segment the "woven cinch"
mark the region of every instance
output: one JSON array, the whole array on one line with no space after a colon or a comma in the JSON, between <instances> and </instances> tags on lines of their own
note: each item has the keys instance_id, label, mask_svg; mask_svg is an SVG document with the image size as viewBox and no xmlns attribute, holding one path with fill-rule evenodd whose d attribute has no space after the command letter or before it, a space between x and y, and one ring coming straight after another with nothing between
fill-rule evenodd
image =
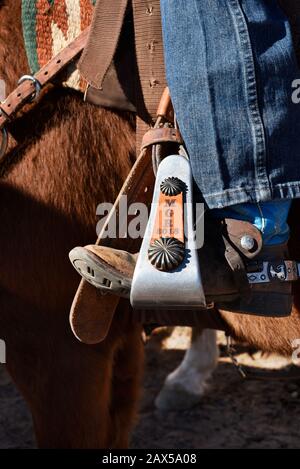
<instances>
[{"instance_id":1,"label":"woven cinch","mask_svg":"<svg viewBox=\"0 0 300 469\"><path fill-rule=\"evenodd\" d=\"M22 0L22 20L24 40L29 64L31 69L31 73L35 73L53 57L65 47L80 34L80 32L90 25L92 19L93 9L96 0ZM75 89L83 91L85 87L85 83L80 77L79 73L74 69L70 71L65 85Z\"/></svg>"}]
</instances>

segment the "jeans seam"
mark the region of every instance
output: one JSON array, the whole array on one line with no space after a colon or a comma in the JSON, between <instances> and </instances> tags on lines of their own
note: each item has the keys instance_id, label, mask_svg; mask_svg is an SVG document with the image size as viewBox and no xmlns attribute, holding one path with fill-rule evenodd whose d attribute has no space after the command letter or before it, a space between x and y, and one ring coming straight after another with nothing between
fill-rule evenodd
<instances>
[{"instance_id":1,"label":"jeans seam","mask_svg":"<svg viewBox=\"0 0 300 469\"><path fill-rule=\"evenodd\" d=\"M251 124L254 137L253 148L254 148L255 170L258 183L260 186L263 180L265 185L267 185L271 195L271 189L269 180L267 174L267 169L266 165L267 161L267 150L265 130L259 104L257 88L257 82L254 58L252 46L246 20L239 0L228 0L229 9L233 18L239 38L243 55L244 71L248 105L248 113Z\"/></svg>"},{"instance_id":2,"label":"jeans seam","mask_svg":"<svg viewBox=\"0 0 300 469\"><path fill-rule=\"evenodd\" d=\"M215 209L221 209L233 205L244 203L257 203L260 201L283 200L287 200L296 198L300 198L300 181L284 184L277 184L272 187L273 198L270 197L262 198L262 192L259 187L246 187L238 189L229 189L220 193L214 194L202 194L209 207Z\"/></svg>"},{"instance_id":3,"label":"jeans seam","mask_svg":"<svg viewBox=\"0 0 300 469\"><path fill-rule=\"evenodd\" d=\"M253 191L257 192L265 188L263 183L261 185L254 187L256 186L244 186L240 188L232 189L226 189L222 191L216 193L212 193L207 196L209 197L213 197L222 196L223 194L232 193L236 193L248 191ZM266 185L269 187L269 184ZM300 182L298 183L299 185L300 183Z\"/></svg>"}]
</instances>

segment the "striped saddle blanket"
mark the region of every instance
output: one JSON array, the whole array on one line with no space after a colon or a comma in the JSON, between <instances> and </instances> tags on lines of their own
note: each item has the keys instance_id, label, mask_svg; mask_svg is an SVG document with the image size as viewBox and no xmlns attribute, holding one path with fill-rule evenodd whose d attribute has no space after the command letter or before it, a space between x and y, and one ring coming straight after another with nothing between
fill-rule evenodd
<instances>
[{"instance_id":1,"label":"striped saddle blanket","mask_svg":"<svg viewBox=\"0 0 300 469\"><path fill-rule=\"evenodd\" d=\"M58 53L79 35L91 23L94 5L97 0L22 0L22 23L25 46L31 73L34 74L54 56ZM68 74L68 78L64 85L80 91L84 91L85 83L81 78L77 70L73 67Z\"/></svg>"}]
</instances>

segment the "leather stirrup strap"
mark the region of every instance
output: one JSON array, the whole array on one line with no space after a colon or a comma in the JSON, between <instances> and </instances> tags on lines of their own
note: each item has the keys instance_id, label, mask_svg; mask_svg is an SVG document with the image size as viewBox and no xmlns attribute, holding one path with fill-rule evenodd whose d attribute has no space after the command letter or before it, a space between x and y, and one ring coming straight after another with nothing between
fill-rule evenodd
<instances>
[{"instance_id":1,"label":"leather stirrup strap","mask_svg":"<svg viewBox=\"0 0 300 469\"><path fill-rule=\"evenodd\" d=\"M136 202L146 204L150 209L155 181L152 163L152 150L151 145L157 144L157 139L161 141L161 135L153 134L148 140L139 157L132 168L120 192L112 210L104 225L96 243L97 245L104 244L113 248L129 251L134 253L139 251L141 240L136 240L126 237L124 238L108 239L102 235L107 231L107 226L111 218L116 215L115 219L117 223L123 223L124 225L117 225L116 230L117 233L127 233L127 228L128 220L120 220L118 215L119 207L123 197L127 196L127 206ZM82 279L73 301L70 313L70 325L75 336L81 341L87 344L95 344L104 340L108 333L116 310L119 303L120 297L113 295L101 295L100 291ZM157 117L163 118L167 118L170 113L171 102L168 89L166 89L162 95L157 112ZM173 142L179 140L179 136L177 132L173 135L168 135L169 141Z\"/></svg>"},{"instance_id":2,"label":"leather stirrup strap","mask_svg":"<svg viewBox=\"0 0 300 469\"><path fill-rule=\"evenodd\" d=\"M81 74L89 84L96 88L101 89L104 79L113 60L117 47L128 3L129 0L97 0L94 13L87 44L79 62L78 67Z\"/></svg>"},{"instance_id":3,"label":"leather stirrup strap","mask_svg":"<svg viewBox=\"0 0 300 469\"><path fill-rule=\"evenodd\" d=\"M113 295L101 295L97 289L84 280L82 280L78 289L71 308L70 317L70 322L72 330L76 337L81 341L87 344L95 344L104 340L108 333L120 298ZM154 175L152 166L151 151L145 149L135 163L121 190L110 215L118 212L122 196L127 196L127 200L128 206L133 203L137 202L146 204L148 207L151 203L154 184ZM140 241L129 238L103 239L102 233L105 233L108 224L105 224L102 231L99 236L96 244L104 244L113 248L125 250L132 252L138 252ZM124 226L117 226L117 232L121 233L126 232L127 226L127 220L124 220ZM116 222L120 218L116 215ZM110 222L108 217L106 223Z\"/></svg>"},{"instance_id":4,"label":"leather stirrup strap","mask_svg":"<svg viewBox=\"0 0 300 469\"><path fill-rule=\"evenodd\" d=\"M247 276L245 265L240 255L236 249L228 240L224 235L223 239L225 247L225 257L233 273L235 283L238 290L244 297L250 295L250 288Z\"/></svg>"}]
</instances>

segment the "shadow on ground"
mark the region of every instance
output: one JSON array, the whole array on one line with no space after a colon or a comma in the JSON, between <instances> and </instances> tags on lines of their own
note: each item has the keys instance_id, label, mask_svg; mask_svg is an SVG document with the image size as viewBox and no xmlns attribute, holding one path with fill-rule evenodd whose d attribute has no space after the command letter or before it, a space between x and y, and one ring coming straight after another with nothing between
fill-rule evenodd
<instances>
[{"instance_id":1,"label":"shadow on ground","mask_svg":"<svg viewBox=\"0 0 300 469\"><path fill-rule=\"evenodd\" d=\"M152 340L147 344L146 369L144 383L145 390L141 405L140 420L132 438L132 448L172 449L177 448L189 449L214 448L300 448L300 407L299 403L300 381L277 382L243 381L229 362L223 362L224 348L221 344L221 359L212 381L209 393L205 396L200 404L189 410L168 413L155 410L154 400L162 385L167 373L173 370L180 362L184 354L184 350L160 348L161 338ZM0 365L0 448L34 448L34 440L30 416L22 399L6 374L4 368ZM254 366L254 360L247 354L247 366ZM237 351L243 355L247 349L242 345Z\"/></svg>"}]
</instances>

